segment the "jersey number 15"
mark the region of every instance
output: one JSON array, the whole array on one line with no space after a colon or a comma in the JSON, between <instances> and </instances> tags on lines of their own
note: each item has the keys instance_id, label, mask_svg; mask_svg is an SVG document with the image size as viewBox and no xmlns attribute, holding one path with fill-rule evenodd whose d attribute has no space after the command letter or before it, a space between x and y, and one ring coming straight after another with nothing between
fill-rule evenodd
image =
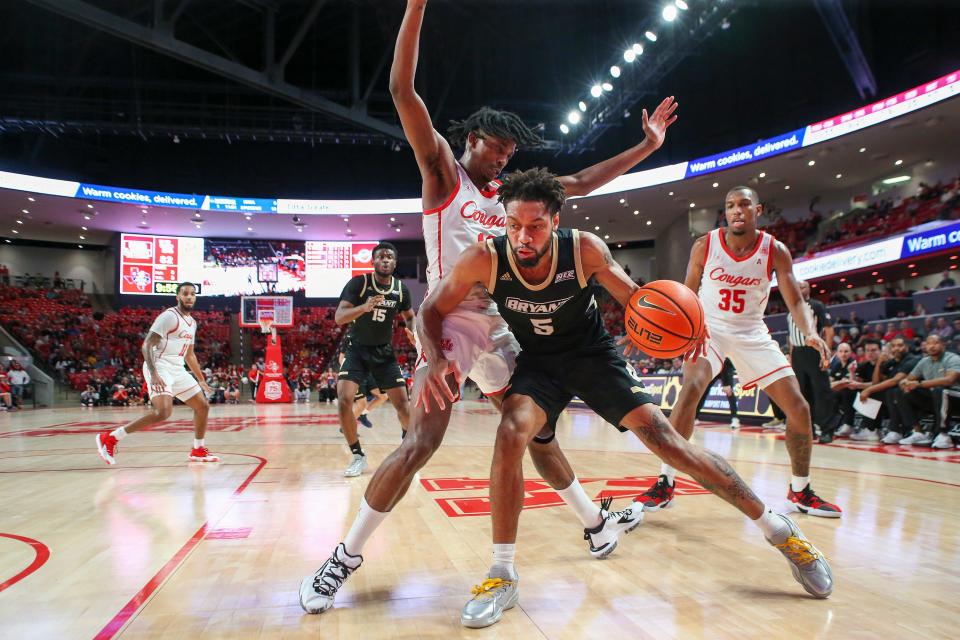
<instances>
[{"instance_id":1,"label":"jersey number 15","mask_svg":"<svg viewBox=\"0 0 960 640\"><path fill-rule=\"evenodd\" d=\"M738 314L743 312L745 307L745 298L746 290L738 290L720 289L720 297L719 310L730 311Z\"/></svg>"},{"instance_id":2,"label":"jersey number 15","mask_svg":"<svg viewBox=\"0 0 960 640\"><path fill-rule=\"evenodd\" d=\"M372 312L372 317L373 321L380 322L385 321L386 317L386 309L380 308L375 308Z\"/></svg>"}]
</instances>

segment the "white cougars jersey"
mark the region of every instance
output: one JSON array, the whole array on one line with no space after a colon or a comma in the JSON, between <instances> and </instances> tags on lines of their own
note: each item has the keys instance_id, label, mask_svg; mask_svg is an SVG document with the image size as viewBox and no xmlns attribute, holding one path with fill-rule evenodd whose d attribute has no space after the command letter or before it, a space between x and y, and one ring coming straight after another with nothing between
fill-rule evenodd
<instances>
[{"instance_id":1,"label":"white cougars jersey","mask_svg":"<svg viewBox=\"0 0 960 640\"><path fill-rule=\"evenodd\" d=\"M161 338L159 345L154 349L154 356L155 362L174 366L182 369L185 364L184 358L190 346L194 344L196 329L196 321L191 317L183 316L176 307L166 309L166 310L159 314L150 328L150 332L158 334Z\"/></svg>"},{"instance_id":2,"label":"white cougars jersey","mask_svg":"<svg viewBox=\"0 0 960 640\"><path fill-rule=\"evenodd\" d=\"M769 331L762 319L771 287L773 244L776 240L769 234L759 230L755 248L743 257L735 258L726 245L722 229L714 229L707 236L704 266L699 295L703 305L707 324L712 334L759 335L765 338L769 337Z\"/></svg>"},{"instance_id":3,"label":"white cougars jersey","mask_svg":"<svg viewBox=\"0 0 960 640\"><path fill-rule=\"evenodd\" d=\"M457 162L457 185L444 204L434 209L424 210L423 227L427 258L428 295L452 268L462 253L469 247L492 237L503 235L505 231L505 209L497 200L497 190L501 182L493 181L483 189L478 189L472 182L464 168ZM495 308L484 287L478 285L468 296L462 305L495 313Z\"/></svg>"}]
</instances>

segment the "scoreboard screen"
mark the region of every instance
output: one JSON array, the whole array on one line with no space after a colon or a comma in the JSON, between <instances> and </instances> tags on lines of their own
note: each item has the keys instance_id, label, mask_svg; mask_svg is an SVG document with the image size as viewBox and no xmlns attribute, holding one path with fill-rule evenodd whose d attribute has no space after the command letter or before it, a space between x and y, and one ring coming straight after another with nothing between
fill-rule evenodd
<instances>
[{"instance_id":1,"label":"scoreboard screen","mask_svg":"<svg viewBox=\"0 0 960 640\"><path fill-rule=\"evenodd\" d=\"M119 291L124 295L174 295L178 284L186 280L197 285L198 296L226 296L305 293L308 297L337 298L350 277L372 271L372 249L377 245L375 241L340 242L334 241L288 241L215 239L137 234L121 234L118 270Z\"/></svg>"}]
</instances>

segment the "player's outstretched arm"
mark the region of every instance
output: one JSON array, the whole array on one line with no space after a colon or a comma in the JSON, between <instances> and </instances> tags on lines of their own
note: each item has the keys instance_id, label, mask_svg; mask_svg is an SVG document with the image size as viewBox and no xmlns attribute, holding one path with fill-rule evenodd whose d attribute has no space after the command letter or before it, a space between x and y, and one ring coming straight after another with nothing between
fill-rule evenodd
<instances>
[{"instance_id":1,"label":"player's outstretched arm","mask_svg":"<svg viewBox=\"0 0 960 640\"><path fill-rule=\"evenodd\" d=\"M456 395L446 382L446 375L453 373L459 386L461 374L455 363L447 361L441 346L443 318L454 310L466 297L477 283L488 285L493 268L492 257L484 244L477 244L467 249L458 260L451 272L441 279L437 289L431 292L420 308L417 331L428 367L427 379L415 401L417 406L423 405L429 413L431 399L435 400L440 409L444 408L444 398L453 403Z\"/></svg>"},{"instance_id":2,"label":"player's outstretched arm","mask_svg":"<svg viewBox=\"0 0 960 640\"><path fill-rule=\"evenodd\" d=\"M677 120L675 113L678 105L673 96L668 96L660 104L649 118L645 108L642 113L645 137L643 141L618 155L586 168L574 174L559 178L565 189L567 197L586 195L628 171L660 148L664 142L667 128Z\"/></svg>"},{"instance_id":3,"label":"player's outstretched arm","mask_svg":"<svg viewBox=\"0 0 960 640\"><path fill-rule=\"evenodd\" d=\"M425 104L416 91L414 83L418 59L420 33L427 0L408 0L407 6L397 39L390 75L389 88L400 118L405 135L413 150L424 181L424 208L430 208L440 203L456 186L456 172L454 155L447 142L433 127L432 120Z\"/></svg>"},{"instance_id":4,"label":"player's outstretched arm","mask_svg":"<svg viewBox=\"0 0 960 640\"><path fill-rule=\"evenodd\" d=\"M615 260L606 244L597 236L588 232L581 232L579 245L584 278L588 280L592 276L622 305L626 307L633 292L639 289L639 285L632 280Z\"/></svg>"},{"instance_id":5,"label":"player's outstretched arm","mask_svg":"<svg viewBox=\"0 0 960 640\"><path fill-rule=\"evenodd\" d=\"M775 241L771 249L773 253L773 270L776 274L778 287L785 303L798 328L806 338L806 344L817 349L821 356L821 367L827 366L830 356L829 350L825 342L818 334L809 308L804 302L799 285L793 273L793 267L792 258L788 249L779 241Z\"/></svg>"}]
</instances>

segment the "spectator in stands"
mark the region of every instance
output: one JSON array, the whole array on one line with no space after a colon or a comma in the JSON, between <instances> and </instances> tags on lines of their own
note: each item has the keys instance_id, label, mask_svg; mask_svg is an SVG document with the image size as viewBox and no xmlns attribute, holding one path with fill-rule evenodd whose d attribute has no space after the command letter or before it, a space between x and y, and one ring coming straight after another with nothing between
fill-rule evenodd
<instances>
[{"instance_id":1,"label":"spectator in stands","mask_svg":"<svg viewBox=\"0 0 960 640\"><path fill-rule=\"evenodd\" d=\"M852 405L854 392L848 387L856 370L856 363L853 357L853 351L850 345L842 342L837 348L836 353L830 364L829 371L831 390L834 395L834 401L841 416L841 427L835 432L836 437L847 436L853 431L853 409Z\"/></svg>"},{"instance_id":2,"label":"spectator in stands","mask_svg":"<svg viewBox=\"0 0 960 640\"><path fill-rule=\"evenodd\" d=\"M921 303L916 303L914 309L913 316L923 316L927 315L926 309L924 307Z\"/></svg>"},{"instance_id":3,"label":"spectator in stands","mask_svg":"<svg viewBox=\"0 0 960 640\"><path fill-rule=\"evenodd\" d=\"M22 407L23 398L25 394L26 387L30 382L30 376L23 368L19 361L14 360L11 364L10 370L7 373L14 403L17 407Z\"/></svg>"},{"instance_id":4,"label":"spectator in stands","mask_svg":"<svg viewBox=\"0 0 960 640\"><path fill-rule=\"evenodd\" d=\"M301 378L299 377L292 382L292 389L294 393L294 398L297 403L309 401L310 389L304 386Z\"/></svg>"},{"instance_id":5,"label":"spectator in stands","mask_svg":"<svg viewBox=\"0 0 960 640\"><path fill-rule=\"evenodd\" d=\"M934 328L934 322L932 317L928 316L924 318L923 325L923 334L924 336L928 335L933 332Z\"/></svg>"},{"instance_id":6,"label":"spectator in stands","mask_svg":"<svg viewBox=\"0 0 960 640\"><path fill-rule=\"evenodd\" d=\"M943 288L952 287L956 285L955 281L951 277L950 271L944 271L942 275L942 280L938 283L937 288Z\"/></svg>"},{"instance_id":7,"label":"spectator in stands","mask_svg":"<svg viewBox=\"0 0 960 640\"><path fill-rule=\"evenodd\" d=\"M10 286L10 280L9 269L5 264L0 264L0 284L6 286Z\"/></svg>"},{"instance_id":8,"label":"spectator in stands","mask_svg":"<svg viewBox=\"0 0 960 640\"><path fill-rule=\"evenodd\" d=\"M210 404L223 404L225 401L225 394L223 385L222 385L218 376L214 374L207 378L207 383L211 388L209 399Z\"/></svg>"},{"instance_id":9,"label":"spectator in stands","mask_svg":"<svg viewBox=\"0 0 960 640\"><path fill-rule=\"evenodd\" d=\"M65 283L61 277L59 271L55 271L53 278L53 288L58 289L64 288Z\"/></svg>"},{"instance_id":10,"label":"spectator in stands","mask_svg":"<svg viewBox=\"0 0 960 640\"><path fill-rule=\"evenodd\" d=\"M882 339L885 342L889 342L898 336L900 333L896 328L895 322L888 322L886 326L886 332L883 334Z\"/></svg>"},{"instance_id":11,"label":"spectator in stands","mask_svg":"<svg viewBox=\"0 0 960 640\"><path fill-rule=\"evenodd\" d=\"M901 320L899 328L900 334L904 339L908 341L913 340L916 336L915 332L907 320Z\"/></svg>"},{"instance_id":12,"label":"spectator in stands","mask_svg":"<svg viewBox=\"0 0 960 640\"><path fill-rule=\"evenodd\" d=\"M321 385L321 400L325 402L330 403L337 399L336 392L337 376L332 367L328 367L322 376Z\"/></svg>"},{"instance_id":13,"label":"spectator in stands","mask_svg":"<svg viewBox=\"0 0 960 640\"><path fill-rule=\"evenodd\" d=\"M238 382L234 377L229 379L224 395L225 401L230 404L238 404L239 402L240 394Z\"/></svg>"},{"instance_id":14,"label":"spectator in stands","mask_svg":"<svg viewBox=\"0 0 960 640\"><path fill-rule=\"evenodd\" d=\"M127 406L129 403L129 393L123 384L117 384L112 396L112 406Z\"/></svg>"},{"instance_id":15,"label":"spectator in stands","mask_svg":"<svg viewBox=\"0 0 960 640\"><path fill-rule=\"evenodd\" d=\"M864 342L864 358L859 363L847 388L854 392L851 399L851 405L856 396L856 392L860 392L872 386L881 353L881 344L879 340L870 339ZM855 411L853 418L854 431L850 436L851 440L871 442L879 442L879 436L877 432L880 416L874 419Z\"/></svg>"},{"instance_id":16,"label":"spectator in stands","mask_svg":"<svg viewBox=\"0 0 960 640\"><path fill-rule=\"evenodd\" d=\"M860 392L861 401L865 401L876 395L882 401L889 417L889 430L882 440L883 444L897 444L903 437L904 425L902 421L902 412L898 404L906 401L898 384L909 375L920 361L920 356L909 352L906 342L901 338L895 338L881 354L870 385ZM906 429L911 428L907 424Z\"/></svg>"},{"instance_id":17,"label":"spectator in stands","mask_svg":"<svg viewBox=\"0 0 960 640\"><path fill-rule=\"evenodd\" d=\"M80 398L82 406L87 407L95 407L99 402L99 394L93 386L88 384L85 390L81 393Z\"/></svg>"},{"instance_id":18,"label":"spectator in stands","mask_svg":"<svg viewBox=\"0 0 960 640\"><path fill-rule=\"evenodd\" d=\"M944 343L948 343L954 334L954 328L948 324L946 318L941 316L936 319L936 326L932 333L936 334L943 339Z\"/></svg>"},{"instance_id":19,"label":"spectator in stands","mask_svg":"<svg viewBox=\"0 0 960 640\"><path fill-rule=\"evenodd\" d=\"M949 296L946 301L943 307L943 312L955 312L960 310L960 305L957 304L957 299L953 296Z\"/></svg>"},{"instance_id":20,"label":"spectator in stands","mask_svg":"<svg viewBox=\"0 0 960 640\"><path fill-rule=\"evenodd\" d=\"M16 408L12 400L12 395L10 391L10 387L7 375L0 369L0 411L14 410Z\"/></svg>"},{"instance_id":21,"label":"spectator in stands","mask_svg":"<svg viewBox=\"0 0 960 640\"><path fill-rule=\"evenodd\" d=\"M900 444L927 446L940 449L953 449L954 445L949 433L949 415L960 408L960 355L945 351L945 344L938 335L929 335L925 343L926 356L920 360L908 376L898 384L907 400L900 405L903 422L913 428L913 433L900 440ZM919 417L924 414L932 414L934 421L934 433L924 433Z\"/></svg>"},{"instance_id":22,"label":"spectator in stands","mask_svg":"<svg viewBox=\"0 0 960 640\"><path fill-rule=\"evenodd\" d=\"M876 291L873 285L871 285L868 291L865 295L865 299L869 300L874 299L878 299L882 297L882 294Z\"/></svg>"}]
</instances>

